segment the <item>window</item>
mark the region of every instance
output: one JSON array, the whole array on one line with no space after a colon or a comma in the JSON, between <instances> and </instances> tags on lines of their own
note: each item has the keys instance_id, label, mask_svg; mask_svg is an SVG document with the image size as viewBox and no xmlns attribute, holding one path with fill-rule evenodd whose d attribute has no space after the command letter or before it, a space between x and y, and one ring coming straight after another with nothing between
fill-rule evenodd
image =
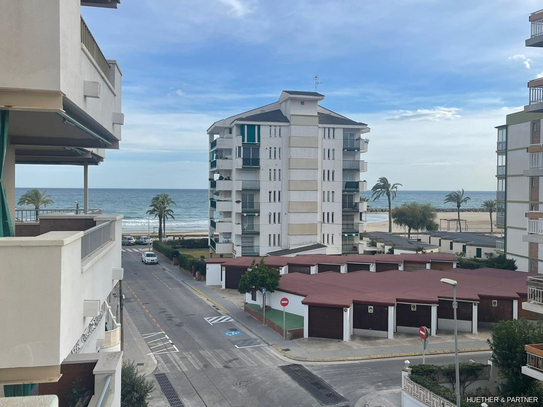
<instances>
[{"instance_id":1,"label":"window","mask_svg":"<svg viewBox=\"0 0 543 407\"><path fill-rule=\"evenodd\" d=\"M276 159L277 159L277 149L275 146L273 149L273 158Z\"/></svg>"},{"instance_id":2,"label":"window","mask_svg":"<svg viewBox=\"0 0 543 407\"><path fill-rule=\"evenodd\" d=\"M261 150L257 147L243 147L243 151L242 164L244 166L258 166L260 165L259 156L259 150Z\"/></svg>"},{"instance_id":3,"label":"window","mask_svg":"<svg viewBox=\"0 0 543 407\"><path fill-rule=\"evenodd\" d=\"M281 159L281 147L279 147L278 150L278 158Z\"/></svg>"},{"instance_id":4,"label":"window","mask_svg":"<svg viewBox=\"0 0 543 407\"><path fill-rule=\"evenodd\" d=\"M281 236L279 233L277 236L277 246L281 246Z\"/></svg>"},{"instance_id":5,"label":"window","mask_svg":"<svg viewBox=\"0 0 543 407\"><path fill-rule=\"evenodd\" d=\"M330 181L330 170L328 170L327 173L327 180Z\"/></svg>"},{"instance_id":6,"label":"window","mask_svg":"<svg viewBox=\"0 0 543 407\"><path fill-rule=\"evenodd\" d=\"M332 149L332 160L335 160L335 149Z\"/></svg>"},{"instance_id":7,"label":"window","mask_svg":"<svg viewBox=\"0 0 543 407\"><path fill-rule=\"evenodd\" d=\"M260 125L240 125L240 131L242 139L242 143L260 143Z\"/></svg>"},{"instance_id":8,"label":"window","mask_svg":"<svg viewBox=\"0 0 543 407\"><path fill-rule=\"evenodd\" d=\"M327 159L330 160L331 156L331 149L327 149Z\"/></svg>"},{"instance_id":9,"label":"window","mask_svg":"<svg viewBox=\"0 0 543 407\"><path fill-rule=\"evenodd\" d=\"M330 212L327 212L327 223L330 223Z\"/></svg>"},{"instance_id":10,"label":"window","mask_svg":"<svg viewBox=\"0 0 543 407\"><path fill-rule=\"evenodd\" d=\"M335 128L332 128L332 138L335 139Z\"/></svg>"},{"instance_id":11,"label":"window","mask_svg":"<svg viewBox=\"0 0 543 407\"><path fill-rule=\"evenodd\" d=\"M277 223L280 224L281 222L281 214L279 211L277 214Z\"/></svg>"},{"instance_id":12,"label":"window","mask_svg":"<svg viewBox=\"0 0 543 407\"><path fill-rule=\"evenodd\" d=\"M272 126L270 126L269 129L269 135L271 138L272 132Z\"/></svg>"},{"instance_id":13,"label":"window","mask_svg":"<svg viewBox=\"0 0 543 407\"><path fill-rule=\"evenodd\" d=\"M325 222L325 212L323 212L322 221L324 224Z\"/></svg>"},{"instance_id":14,"label":"window","mask_svg":"<svg viewBox=\"0 0 543 407\"><path fill-rule=\"evenodd\" d=\"M326 170L323 170L323 181L327 180L326 179Z\"/></svg>"},{"instance_id":15,"label":"window","mask_svg":"<svg viewBox=\"0 0 543 407\"><path fill-rule=\"evenodd\" d=\"M271 224L272 222L272 215L270 211L269 216L269 218L268 223Z\"/></svg>"},{"instance_id":16,"label":"window","mask_svg":"<svg viewBox=\"0 0 543 407\"><path fill-rule=\"evenodd\" d=\"M281 169L278 169L278 180L281 181Z\"/></svg>"},{"instance_id":17,"label":"window","mask_svg":"<svg viewBox=\"0 0 543 407\"><path fill-rule=\"evenodd\" d=\"M335 179L335 170L332 170L332 181L336 180Z\"/></svg>"},{"instance_id":18,"label":"window","mask_svg":"<svg viewBox=\"0 0 543 407\"><path fill-rule=\"evenodd\" d=\"M323 196L322 201L325 202L325 197L326 193L327 192L323 191Z\"/></svg>"},{"instance_id":19,"label":"window","mask_svg":"<svg viewBox=\"0 0 543 407\"><path fill-rule=\"evenodd\" d=\"M305 101L301 101L301 103L300 101L301 105L305 105Z\"/></svg>"},{"instance_id":20,"label":"window","mask_svg":"<svg viewBox=\"0 0 543 407\"><path fill-rule=\"evenodd\" d=\"M276 179L277 177L276 178L277 172L275 168L273 171L273 179L274 181L278 180Z\"/></svg>"},{"instance_id":21,"label":"window","mask_svg":"<svg viewBox=\"0 0 543 407\"><path fill-rule=\"evenodd\" d=\"M240 146L238 146L236 152L236 156L237 158L241 158L242 156L242 147Z\"/></svg>"},{"instance_id":22,"label":"window","mask_svg":"<svg viewBox=\"0 0 543 407\"><path fill-rule=\"evenodd\" d=\"M272 171L270 168L269 171L269 180L270 182L272 178L272 174L271 176L272 173Z\"/></svg>"},{"instance_id":23,"label":"window","mask_svg":"<svg viewBox=\"0 0 543 407\"><path fill-rule=\"evenodd\" d=\"M273 192L269 191L269 202L272 202L272 193Z\"/></svg>"},{"instance_id":24,"label":"window","mask_svg":"<svg viewBox=\"0 0 543 407\"><path fill-rule=\"evenodd\" d=\"M273 234L273 246L277 245L276 244L276 234Z\"/></svg>"},{"instance_id":25,"label":"window","mask_svg":"<svg viewBox=\"0 0 543 407\"><path fill-rule=\"evenodd\" d=\"M325 241L325 234L323 234L322 239L323 244Z\"/></svg>"},{"instance_id":26,"label":"window","mask_svg":"<svg viewBox=\"0 0 543 407\"><path fill-rule=\"evenodd\" d=\"M276 202L276 191L273 191L273 202Z\"/></svg>"},{"instance_id":27,"label":"window","mask_svg":"<svg viewBox=\"0 0 543 407\"><path fill-rule=\"evenodd\" d=\"M272 149L270 146L269 151L269 159L272 159Z\"/></svg>"},{"instance_id":28,"label":"window","mask_svg":"<svg viewBox=\"0 0 543 407\"><path fill-rule=\"evenodd\" d=\"M450 245L450 250L453 250L453 243L451 240Z\"/></svg>"},{"instance_id":29,"label":"window","mask_svg":"<svg viewBox=\"0 0 543 407\"><path fill-rule=\"evenodd\" d=\"M331 244L334 244L334 236L332 233L331 238Z\"/></svg>"},{"instance_id":30,"label":"window","mask_svg":"<svg viewBox=\"0 0 543 407\"><path fill-rule=\"evenodd\" d=\"M279 127L279 136L281 139L281 127Z\"/></svg>"},{"instance_id":31,"label":"window","mask_svg":"<svg viewBox=\"0 0 543 407\"><path fill-rule=\"evenodd\" d=\"M273 222L275 225L276 221L276 214L274 211L273 216Z\"/></svg>"},{"instance_id":32,"label":"window","mask_svg":"<svg viewBox=\"0 0 543 407\"><path fill-rule=\"evenodd\" d=\"M322 153L323 152L322 156L323 155L322 159L325 160L326 158L326 149L323 149Z\"/></svg>"},{"instance_id":33,"label":"window","mask_svg":"<svg viewBox=\"0 0 543 407\"><path fill-rule=\"evenodd\" d=\"M335 197L334 199L335 191L332 191L332 202L335 202Z\"/></svg>"},{"instance_id":34,"label":"window","mask_svg":"<svg viewBox=\"0 0 543 407\"><path fill-rule=\"evenodd\" d=\"M330 191L328 191L327 194L327 201L330 202Z\"/></svg>"},{"instance_id":35,"label":"window","mask_svg":"<svg viewBox=\"0 0 543 407\"><path fill-rule=\"evenodd\" d=\"M334 212L332 212L332 217L331 215L332 223L334 223Z\"/></svg>"},{"instance_id":36,"label":"window","mask_svg":"<svg viewBox=\"0 0 543 407\"><path fill-rule=\"evenodd\" d=\"M329 234L325 235L327 236L327 244L329 244L330 243Z\"/></svg>"},{"instance_id":37,"label":"window","mask_svg":"<svg viewBox=\"0 0 543 407\"><path fill-rule=\"evenodd\" d=\"M482 248L476 248L476 256L477 258L481 258L482 256Z\"/></svg>"},{"instance_id":38,"label":"window","mask_svg":"<svg viewBox=\"0 0 543 407\"><path fill-rule=\"evenodd\" d=\"M268 235L269 239L268 245L271 246L271 234Z\"/></svg>"},{"instance_id":39,"label":"window","mask_svg":"<svg viewBox=\"0 0 543 407\"><path fill-rule=\"evenodd\" d=\"M281 191L278 191L278 202L281 202Z\"/></svg>"}]
</instances>

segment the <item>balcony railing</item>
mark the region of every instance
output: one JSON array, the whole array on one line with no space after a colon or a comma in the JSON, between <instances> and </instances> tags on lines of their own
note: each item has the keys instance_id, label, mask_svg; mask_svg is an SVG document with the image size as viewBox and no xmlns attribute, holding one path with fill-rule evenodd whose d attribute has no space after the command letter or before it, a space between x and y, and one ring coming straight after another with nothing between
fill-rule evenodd
<instances>
[{"instance_id":1,"label":"balcony railing","mask_svg":"<svg viewBox=\"0 0 543 407\"><path fill-rule=\"evenodd\" d=\"M541 20L537 20L539 21L535 21L531 22L531 38L533 38L539 36L543 34L543 21Z\"/></svg>"},{"instance_id":2,"label":"balcony railing","mask_svg":"<svg viewBox=\"0 0 543 407\"><path fill-rule=\"evenodd\" d=\"M216 228L216 221L212 219L210 221L210 227L214 228L215 230Z\"/></svg>"},{"instance_id":3,"label":"balcony railing","mask_svg":"<svg viewBox=\"0 0 543 407\"><path fill-rule=\"evenodd\" d=\"M505 247L505 242L502 240L497 240L496 243L496 249L502 251L504 251Z\"/></svg>"},{"instance_id":4,"label":"balcony railing","mask_svg":"<svg viewBox=\"0 0 543 407\"><path fill-rule=\"evenodd\" d=\"M533 369L543 372L543 344L533 344L529 345L525 345L525 350L527 354L527 366Z\"/></svg>"},{"instance_id":5,"label":"balcony railing","mask_svg":"<svg viewBox=\"0 0 543 407\"><path fill-rule=\"evenodd\" d=\"M534 104L541 103L543 102L543 86L535 86L529 88L529 103L530 105Z\"/></svg>"},{"instance_id":6,"label":"balcony railing","mask_svg":"<svg viewBox=\"0 0 543 407\"><path fill-rule=\"evenodd\" d=\"M245 167L258 167L260 166L260 162L259 158L252 158L244 157L242 160L242 166Z\"/></svg>"},{"instance_id":7,"label":"balcony railing","mask_svg":"<svg viewBox=\"0 0 543 407\"><path fill-rule=\"evenodd\" d=\"M358 212L359 210L359 203L357 202L343 202L342 205L342 211L346 212L350 212L350 211L354 212Z\"/></svg>"},{"instance_id":8,"label":"balcony railing","mask_svg":"<svg viewBox=\"0 0 543 407\"><path fill-rule=\"evenodd\" d=\"M210 245L215 251L216 249L216 244L215 240L211 238L209 241L210 241Z\"/></svg>"},{"instance_id":9,"label":"balcony railing","mask_svg":"<svg viewBox=\"0 0 543 407\"><path fill-rule=\"evenodd\" d=\"M497 175L500 176L504 176L506 173L506 166L504 165L498 165L497 168Z\"/></svg>"},{"instance_id":10,"label":"balcony railing","mask_svg":"<svg viewBox=\"0 0 543 407\"><path fill-rule=\"evenodd\" d=\"M242 256L258 256L260 252L259 251L259 246L253 246L255 245L251 246L241 246Z\"/></svg>"},{"instance_id":11,"label":"balcony railing","mask_svg":"<svg viewBox=\"0 0 543 407\"><path fill-rule=\"evenodd\" d=\"M356 225L353 223L343 223L342 226L342 232L347 233L357 233L358 231L358 225Z\"/></svg>"},{"instance_id":12,"label":"balcony railing","mask_svg":"<svg viewBox=\"0 0 543 407\"><path fill-rule=\"evenodd\" d=\"M84 214L83 209L76 207L77 208L61 209L40 209L37 211L33 209L16 209L15 212L16 222L37 222L40 216L42 215L54 213L69 213L78 215L79 214ZM90 209L86 212L89 214L101 214L101 209Z\"/></svg>"},{"instance_id":13,"label":"balcony railing","mask_svg":"<svg viewBox=\"0 0 543 407\"><path fill-rule=\"evenodd\" d=\"M543 219L528 219L528 226L527 230L528 234L534 234L543 235Z\"/></svg>"},{"instance_id":14,"label":"balcony railing","mask_svg":"<svg viewBox=\"0 0 543 407\"><path fill-rule=\"evenodd\" d=\"M210 187L211 189L215 189L216 187L216 181L210 181Z\"/></svg>"},{"instance_id":15,"label":"balcony railing","mask_svg":"<svg viewBox=\"0 0 543 407\"><path fill-rule=\"evenodd\" d=\"M538 152L534 153L529 153L529 157L530 163L529 161L530 168L543 168L543 152Z\"/></svg>"},{"instance_id":16,"label":"balcony railing","mask_svg":"<svg viewBox=\"0 0 543 407\"><path fill-rule=\"evenodd\" d=\"M527 298L529 303L535 303L543 305L543 278L533 277L528 277L526 282L527 286Z\"/></svg>"},{"instance_id":17,"label":"balcony railing","mask_svg":"<svg viewBox=\"0 0 543 407\"><path fill-rule=\"evenodd\" d=\"M216 160L212 160L210 163L210 167L211 169L215 169L217 165L217 164Z\"/></svg>"},{"instance_id":18,"label":"balcony railing","mask_svg":"<svg viewBox=\"0 0 543 407\"><path fill-rule=\"evenodd\" d=\"M242 190L259 190L260 188L260 181L258 180L242 180Z\"/></svg>"},{"instance_id":19,"label":"balcony railing","mask_svg":"<svg viewBox=\"0 0 543 407\"><path fill-rule=\"evenodd\" d=\"M210 203L210 207L214 209L216 209L217 203L215 200L211 200Z\"/></svg>"},{"instance_id":20,"label":"balcony railing","mask_svg":"<svg viewBox=\"0 0 543 407\"><path fill-rule=\"evenodd\" d=\"M242 234L259 234L260 230L260 224L242 224Z\"/></svg>"},{"instance_id":21,"label":"balcony railing","mask_svg":"<svg viewBox=\"0 0 543 407\"><path fill-rule=\"evenodd\" d=\"M351 170L360 171L361 167L361 161L359 160L343 160L343 170Z\"/></svg>"},{"instance_id":22,"label":"balcony railing","mask_svg":"<svg viewBox=\"0 0 543 407\"><path fill-rule=\"evenodd\" d=\"M496 218L496 225L499 226L505 226L505 215L497 215Z\"/></svg>"},{"instance_id":23,"label":"balcony railing","mask_svg":"<svg viewBox=\"0 0 543 407\"><path fill-rule=\"evenodd\" d=\"M255 213L260 212L260 203L258 202L242 202L242 212L245 213Z\"/></svg>"},{"instance_id":24,"label":"balcony railing","mask_svg":"<svg viewBox=\"0 0 543 407\"><path fill-rule=\"evenodd\" d=\"M82 17L81 19L81 42L85 47L107 79L110 81L110 72L111 68L105 57L99 47L96 41L90 31Z\"/></svg>"},{"instance_id":25,"label":"balcony railing","mask_svg":"<svg viewBox=\"0 0 543 407\"><path fill-rule=\"evenodd\" d=\"M343 142L343 148L346 149L351 149L360 150L361 145L361 141L358 137L358 139L344 139Z\"/></svg>"},{"instance_id":26,"label":"balcony railing","mask_svg":"<svg viewBox=\"0 0 543 407\"><path fill-rule=\"evenodd\" d=\"M348 181L343 183L343 190L346 191L358 191L360 190L360 186L359 181Z\"/></svg>"},{"instance_id":27,"label":"balcony railing","mask_svg":"<svg viewBox=\"0 0 543 407\"><path fill-rule=\"evenodd\" d=\"M505 199L505 191L497 191L496 196L498 201L504 201Z\"/></svg>"},{"instance_id":28,"label":"balcony railing","mask_svg":"<svg viewBox=\"0 0 543 407\"><path fill-rule=\"evenodd\" d=\"M356 244L352 243L350 244L342 244L342 253L345 254L349 254L358 253L358 247Z\"/></svg>"},{"instance_id":29,"label":"balcony railing","mask_svg":"<svg viewBox=\"0 0 543 407\"><path fill-rule=\"evenodd\" d=\"M93 253L105 244L115 239L115 231L114 227L115 223L111 221L108 221L85 231L83 236L81 240L81 259L85 258Z\"/></svg>"},{"instance_id":30,"label":"balcony railing","mask_svg":"<svg viewBox=\"0 0 543 407\"><path fill-rule=\"evenodd\" d=\"M212 141L210 145L210 149L212 150L216 148L217 146L217 141L216 139Z\"/></svg>"},{"instance_id":31,"label":"balcony railing","mask_svg":"<svg viewBox=\"0 0 543 407\"><path fill-rule=\"evenodd\" d=\"M497 144L497 151L505 151L506 149L506 141L498 141Z\"/></svg>"}]
</instances>

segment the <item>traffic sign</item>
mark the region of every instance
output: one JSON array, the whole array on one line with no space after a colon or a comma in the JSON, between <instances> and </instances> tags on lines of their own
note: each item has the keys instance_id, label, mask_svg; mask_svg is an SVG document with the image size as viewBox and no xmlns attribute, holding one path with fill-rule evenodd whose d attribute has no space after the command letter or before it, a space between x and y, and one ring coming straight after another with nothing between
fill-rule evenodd
<instances>
[{"instance_id":1,"label":"traffic sign","mask_svg":"<svg viewBox=\"0 0 543 407\"><path fill-rule=\"evenodd\" d=\"M421 326L419 329L419 335L421 338L422 339L426 339L428 336L428 328L424 327L426 326Z\"/></svg>"},{"instance_id":2,"label":"traffic sign","mask_svg":"<svg viewBox=\"0 0 543 407\"><path fill-rule=\"evenodd\" d=\"M266 288L262 288L262 295L265 296L266 296Z\"/></svg>"},{"instance_id":3,"label":"traffic sign","mask_svg":"<svg viewBox=\"0 0 543 407\"><path fill-rule=\"evenodd\" d=\"M284 307L285 307L289 305L289 301L288 298L284 297L280 300L280 305Z\"/></svg>"}]
</instances>

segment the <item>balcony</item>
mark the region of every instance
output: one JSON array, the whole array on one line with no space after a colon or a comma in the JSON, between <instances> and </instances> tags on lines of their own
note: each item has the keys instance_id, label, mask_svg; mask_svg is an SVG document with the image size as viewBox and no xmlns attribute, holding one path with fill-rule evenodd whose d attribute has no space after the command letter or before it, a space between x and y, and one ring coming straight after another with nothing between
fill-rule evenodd
<instances>
[{"instance_id":1,"label":"balcony","mask_svg":"<svg viewBox=\"0 0 543 407\"><path fill-rule=\"evenodd\" d=\"M242 180L241 182L242 186L242 190L260 190L260 181L258 180Z\"/></svg>"},{"instance_id":2,"label":"balcony","mask_svg":"<svg viewBox=\"0 0 543 407\"><path fill-rule=\"evenodd\" d=\"M525 45L529 47L543 47L543 11L541 10L536 12L535 12L530 15L529 20L531 24L531 37L525 41Z\"/></svg>"},{"instance_id":3,"label":"balcony","mask_svg":"<svg viewBox=\"0 0 543 407\"><path fill-rule=\"evenodd\" d=\"M242 213L259 213L260 211L260 203L258 202L242 202Z\"/></svg>"},{"instance_id":4,"label":"balcony","mask_svg":"<svg viewBox=\"0 0 543 407\"><path fill-rule=\"evenodd\" d=\"M354 243L346 243L342 244L342 254L357 254L358 252L358 244L353 242Z\"/></svg>"},{"instance_id":5,"label":"balcony","mask_svg":"<svg viewBox=\"0 0 543 407\"><path fill-rule=\"evenodd\" d=\"M260 225L258 224L242 224L241 227L241 234L244 235L258 235L260 232Z\"/></svg>"},{"instance_id":6,"label":"balcony","mask_svg":"<svg viewBox=\"0 0 543 407\"><path fill-rule=\"evenodd\" d=\"M346 151L360 151L361 149L361 141L360 137L355 139L344 139L343 142L343 150Z\"/></svg>"},{"instance_id":7,"label":"balcony","mask_svg":"<svg viewBox=\"0 0 543 407\"><path fill-rule=\"evenodd\" d=\"M210 150L221 149L232 149L233 145L233 138L232 136L228 137L224 136L222 136L210 142Z\"/></svg>"},{"instance_id":8,"label":"balcony","mask_svg":"<svg viewBox=\"0 0 543 407\"><path fill-rule=\"evenodd\" d=\"M342 202L342 212L351 212L358 213L359 211L359 203L357 202Z\"/></svg>"},{"instance_id":9,"label":"balcony","mask_svg":"<svg viewBox=\"0 0 543 407\"><path fill-rule=\"evenodd\" d=\"M213 221L214 224L215 222L215 226L213 226L216 232L221 233L231 233L232 231L232 227L231 218L230 221L216 221L218 222Z\"/></svg>"},{"instance_id":10,"label":"balcony","mask_svg":"<svg viewBox=\"0 0 543 407\"><path fill-rule=\"evenodd\" d=\"M497 152L504 152L506 149L506 141L498 141L497 144Z\"/></svg>"},{"instance_id":11,"label":"balcony","mask_svg":"<svg viewBox=\"0 0 543 407\"><path fill-rule=\"evenodd\" d=\"M527 302L522 302L522 308L525 310L543 314L543 277L535 277L529 276L526 281L527 287Z\"/></svg>"},{"instance_id":12,"label":"balcony","mask_svg":"<svg viewBox=\"0 0 543 407\"><path fill-rule=\"evenodd\" d=\"M217 191L231 191L233 186L233 181L231 180L223 180L225 179L221 180L211 181L212 185L214 184L214 187L211 188Z\"/></svg>"},{"instance_id":13,"label":"balcony","mask_svg":"<svg viewBox=\"0 0 543 407\"><path fill-rule=\"evenodd\" d=\"M529 169L524 171L524 176L533 176L537 177L539 176L543 176L543 152L529 152Z\"/></svg>"},{"instance_id":14,"label":"balcony","mask_svg":"<svg viewBox=\"0 0 543 407\"><path fill-rule=\"evenodd\" d=\"M496 194L496 200L499 201L505 201L506 196L506 192L504 191L497 191Z\"/></svg>"},{"instance_id":15,"label":"balcony","mask_svg":"<svg viewBox=\"0 0 543 407\"><path fill-rule=\"evenodd\" d=\"M542 244L543 242L543 217L536 218L536 216L542 216L543 213L539 212L528 212L529 218L527 221L527 235L522 235L522 241L525 242L535 243Z\"/></svg>"},{"instance_id":16,"label":"balcony","mask_svg":"<svg viewBox=\"0 0 543 407\"><path fill-rule=\"evenodd\" d=\"M0 385L5 383L2 369L16 368L25 380L11 375L10 380L16 384L20 380L33 382L56 381L60 374L60 366L70 353L96 352L97 342L105 340L106 299L119 279L122 279L121 252L122 216L110 215L85 215L51 214L42 216L36 225L17 224L18 237L0 238L0 258L4 260L0 274L0 309L18 311L3 313L3 321L10 329L4 331L0 353ZM25 352L13 352L14 349L25 349Z\"/></svg>"},{"instance_id":17,"label":"balcony","mask_svg":"<svg viewBox=\"0 0 543 407\"><path fill-rule=\"evenodd\" d=\"M363 172L367 171L367 162L359 160L343 160L343 167L342 167L344 171L350 171Z\"/></svg>"},{"instance_id":18,"label":"balcony","mask_svg":"<svg viewBox=\"0 0 543 407\"><path fill-rule=\"evenodd\" d=\"M540 78L529 81L527 85L529 89L529 104L523 107L525 112L543 112L543 78ZM540 38L543 39L543 37Z\"/></svg>"},{"instance_id":19,"label":"balcony","mask_svg":"<svg viewBox=\"0 0 543 407\"><path fill-rule=\"evenodd\" d=\"M532 344L530 345L525 345L525 349L527 356L527 361L526 366L522 366L522 372L523 374L538 380L541 381L543 380L543 344Z\"/></svg>"},{"instance_id":20,"label":"balcony","mask_svg":"<svg viewBox=\"0 0 543 407\"><path fill-rule=\"evenodd\" d=\"M254 245L250 246L241 246L241 255L244 256L258 256L260 255L259 246L255 246Z\"/></svg>"},{"instance_id":21,"label":"balcony","mask_svg":"<svg viewBox=\"0 0 543 407\"><path fill-rule=\"evenodd\" d=\"M260 162L259 158L242 157L242 167L245 168L259 168L260 166Z\"/></svg>"},{"instance_id":22,"label":"balcony","mask_svg":"<svg viewBox=\"0 0 543 407\"><path fill-rule=\"evenodd\" d=\"M497 176L505 176L506 174L506 166L504 165L498 165L497 168Z\"/></svg>"},{"instance_id":23,"label":"balcony","mask_svg":"<svg viewBox=\"0 0 543 407\"><path fill-rule=\"evenodd\" d=\"M365 201L363 201L359 203L359 212L367 212L367 202Z\"/></svg>"},{"instance_id":24,"label":"balcony","mask_svg":"<svg viewBox=\"0 0 543 407\"><path fill-rule=\"evenodd\" d=\"M217 157L216 159L211 161L210 164L210 169L215 170L232 170L233 166L233 160L230 158L221 158Z\"/></svg>"},{"instance_id":25,"label":"balcony","mask_svg":"<svg viewBox=\"0 0 543 407\"><path fill-rule=\"evenodd\" d=\"M497 215L496 218L496 226L503 228L505 225L505 215Z\"/></svg>"},{"instance_id":26,"label":"balcony","mask_svg":"<svg viewBox=\"0 0 543 407\"><path fill-rule=\"evenodd\" d=\"M496 250L503 252L504 252L505 248L505 242L502 240L497 240L496 243Z\"/></svg>"},{"instance_id":27,"label":"balcony","mask_svg":"<svg viewBox=\"0 0 543 407\"><path fill-rule=\"evenodd\" d=\"M232 253L232 244L230 240L228 239L221 240L217 243L214 238L210 238L210 247L218 254L223 254Z\"/></svg>"},{"instance_id":28,"label":"balcony","mask_svg":"<svg viewBox=\"0 0 543 407\"><path fill-rule=\"evenodd\" d=\"M346 192L359 192L360 190L360 181L347 181L343 183L343 191Z\"/></svg>"}]
</instances>

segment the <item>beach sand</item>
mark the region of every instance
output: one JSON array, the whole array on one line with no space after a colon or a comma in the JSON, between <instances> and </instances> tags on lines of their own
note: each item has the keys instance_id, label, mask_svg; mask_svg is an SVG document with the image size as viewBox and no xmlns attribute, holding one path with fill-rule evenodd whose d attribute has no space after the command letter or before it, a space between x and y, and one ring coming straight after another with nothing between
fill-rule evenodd
<instances>
[{"instance_id":1,"label":"beach sand","mask_svg":"<svg viewBox=\"0 0 543 407\"><path fill-rule=\"evenodd\" d=\"M461 218L467 222L467 231L464 227L464 222L462 222L462 231L490 234L490 218L488 212L461 212ZM457 212L436 212L436 222L441 226L439 230L443 231L447 231L447 219L451 220L448 231L456 232L457 223L453 221L457 219ZM197 231L171 232L167 230L167 236L191 238L204 238L208 237L208 231ZM388 232L388 221L373 223L366 223L366 232L372 232L376 231L383 232ZM407 233L407 229L393 224L392 233ZM493 213L494 230L493 231L495 235L502 235L502 229L497 229L495 225L497 215ZM123 235L143 236L148 234L144 231L140 232L124 232ZM388 212L371 212L378 213L388 215Z\"/></svg>"}]
</instances>

